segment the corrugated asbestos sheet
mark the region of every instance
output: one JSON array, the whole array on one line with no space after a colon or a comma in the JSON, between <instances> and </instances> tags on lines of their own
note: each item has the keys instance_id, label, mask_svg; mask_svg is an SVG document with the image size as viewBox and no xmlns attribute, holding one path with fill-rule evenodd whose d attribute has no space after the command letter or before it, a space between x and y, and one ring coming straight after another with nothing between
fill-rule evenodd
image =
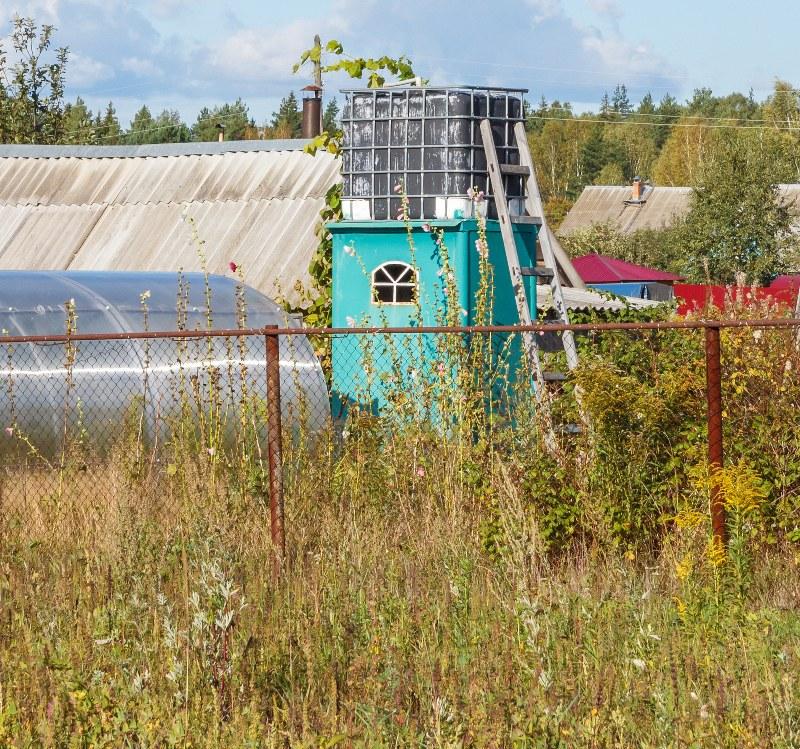
<instances>
[{"instance_id":1,"label":"corrugated asbestos sheet","mask_svg":"<svg viewBox=\"0 0 800 749\"><path fill-rule=\"evenodd\" d=\"M676 215L684 215L688 209L692 189L683 187L650 187L645 194L645 202L637 205L625 203L631 198L631 188L626 186L590 186L585 188L567 215L559 228L559 234L566 236L578 229L588 227L596 223L614 222L625 233L646 228L658 229L669 225Z\"/></svg>"},{"instance_id":2,"label":"corrugated asbestos sheet","mask_svg":"<svg viewBox=\"0 0 800 749\"><path fill-rule=\"evenodd\" d=\"M588 186L583 191L574 205L570 210L559 228L559 234L566 236L581 228L588 228L593 224L611 222L615 224L626 234L641 229L660 229L671 224L676 217L684 216L689 211L692 187L647 187L644 195L645 201L639 204L626 203L631 199L631 188L626 186ZM782 196L790 203L791 210L800 217L800 184L780 185Z\"/></svg>"},{"instance_id":3,"label":"corrugated asbestos sheet","mask_svg":"<svg viewBox=\"0 0 800 749\"><path fill-rule=\"evenodd\" d=\"M0 268L4 269L200 271L201 261L193 229L201 243L209 272L226 274L231 260L242 267L247 282L271 297L281 293L296 302L295 284L308 282L307 269L318 241L314 233L327 190L340 179L337 159L323 151L313 157L303 152L300 141L260 141L137 147L0 147Z\"/></svg>"},{"instance_id":4,"label":"corrugated asbestos sheet","mask_svg":"<svg viewBox=\"0 0 800 749\"><path fill-rule=\"evenodd\" d=\"M659 302L635 298L627 298L625 302L618 300L588 289L582 289L563 287L562 291L565 304L569 310L602 309L616 311L624 310L626 306L637 308L655 307ZM553 307L551 288L546 284L542 284L537 287L537 308L545 312Z\"/></svg>"}]
</instances>

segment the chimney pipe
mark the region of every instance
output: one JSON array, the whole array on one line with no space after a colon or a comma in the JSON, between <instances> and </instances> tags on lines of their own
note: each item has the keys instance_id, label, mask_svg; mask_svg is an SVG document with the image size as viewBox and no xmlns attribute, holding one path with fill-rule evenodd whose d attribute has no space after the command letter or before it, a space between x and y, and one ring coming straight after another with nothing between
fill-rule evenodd
<instances>
[{"instance_id":1,"label":"chimney pipe","mask_svg":"<svg viewBox=\"0 0 800 749\"><path fill-rule=\"evenodd\" d=\"M222 143L224 140L224 132L225 128L223 124L222 123L218 123L217 122L216 127L218 130L218 142Z\"/></svg>"},{"instance_id":2,"label":"chimney pipe","mask_svg":"<svg viewBox=\"0 0 800 749\"><path fill-rule=\"evenodd\" d=\"M643 193L643 188L644 186L640 177L636 176L633 180L632 187L632 193L631 197L632 201L638 202L641 201Z\"/></svg>"},{"instance_id":3,"label":"chimney pipe","mask_svg":"<svg viewBox=\"0 0 800 749\"><path fill-rule=\"evenodd\" d=\"M321 92L321 88L315 85L305 86L303 91L314 94L311 96L307 96L302 99L302 123L301 130L303 138L308 139L317 137L321 132L322 103Z\"/></svg>"}]
</instances>

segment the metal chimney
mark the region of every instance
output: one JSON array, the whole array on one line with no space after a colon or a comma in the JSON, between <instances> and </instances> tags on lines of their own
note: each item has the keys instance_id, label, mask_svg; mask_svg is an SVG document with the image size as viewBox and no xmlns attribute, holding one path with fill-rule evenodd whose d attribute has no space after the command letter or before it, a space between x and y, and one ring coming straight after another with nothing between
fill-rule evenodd
<instances>
[{"instance_id":1,"label":"metal chimney","mask_svg":"<svg viewBox=\"0 0 800 749\"><path fill-rule=\"evenodd\" d=\"M321 96L322 88L316 85L310 85L303 88L303 91L311 95L304 96L302 103L302 137L308 139L317 137L321 132L322 99Z\"/></svg>"}]
</instances>

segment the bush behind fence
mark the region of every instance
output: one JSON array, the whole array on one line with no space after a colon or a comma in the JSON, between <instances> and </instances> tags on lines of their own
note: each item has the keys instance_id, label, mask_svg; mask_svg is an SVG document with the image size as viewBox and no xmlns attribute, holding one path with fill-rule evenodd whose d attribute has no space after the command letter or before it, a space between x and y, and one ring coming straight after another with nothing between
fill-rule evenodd
<instances>
[{"instance_id":1,"label":"bush behind fence","mask_svg":"<svg viewBox=\"0 0 800 749\"><path fill-rule=\"evenodd\" d=\"M746 533L771 541L800 541L800 408L799 359L794 327L758 324L721 330L722 419L727 468L714 472L708 465L706 368L703 326L578 326L580 368L564 377L565 363L558 353L545 354L549 413L535 406L534 381L516 328L481 328L368 331L240 331L227 334L181 333L134 337L76 336L52 339L2 339L1 533L8 539L90 544L122 534L134 522L163 530L198 514L213 514L224 521L269 525L269 502L276 488L269 458L282 461L280 489L291 517L293 493L315 485L320 502L339 503L346 495L369 494L388 502L417 483L440 480L482 506L486 549L492 550L502 535L496 524L497 480L511 483L535 517L545 545L557 551L579 537L629 546L655 543L687 511L708 515L709 498L725 484L729 509ZM269 429L268 336L279 339L280 427ZM310 344L332 350L331 364L323 371L310 355ZM386 454L403 455L408 476L387 469ZM559 335L558 325L536 329L541 341ZM556 445L548 445L543 434L552 426ZM746 504L741 496L762 497Z\"/></svg>"}]
</instances>

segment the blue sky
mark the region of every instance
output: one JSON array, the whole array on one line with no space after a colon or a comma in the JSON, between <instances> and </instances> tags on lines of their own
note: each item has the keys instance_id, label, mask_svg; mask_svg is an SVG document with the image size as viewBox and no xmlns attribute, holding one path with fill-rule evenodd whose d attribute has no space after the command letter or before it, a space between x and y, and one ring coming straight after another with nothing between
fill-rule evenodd
<instances>
[{"instance_id":1,"label":"blue sky","mask_svg":"<svg viewBox=\"0 0 800 749\"><path fill-rule=\"evenodd\" d=\"M15 11L58 26L57 41L71 47L68 98L80 95L95 108L113 99L124 125L145 102L152 110L177 109L191 122L201 106L244 98L257 122L267 120L283 95L306 84L306 78L291 75L291 65L316 34L340 40L351 55L408 54L419 73L435 82L523 86L530 89L529 99L570 100L580 109L595 108L604 91L625 82L634 101L649 89L657 99L667 92L685 100L695 87L708 86L719 94L753 89L759 99L767 94L777 76L800 85L800 57L796 51L796 29L800 16L796 0L770 0L764 3L733 3L720 0L674 0L658 3L615 0L458 0L304 0L300 1L250 0L233 3L205 0L45 0L0 0L0 34L6 34ZM328 79L329 90L348 84L344 79Z\"/></svg>"}]
</instances>

